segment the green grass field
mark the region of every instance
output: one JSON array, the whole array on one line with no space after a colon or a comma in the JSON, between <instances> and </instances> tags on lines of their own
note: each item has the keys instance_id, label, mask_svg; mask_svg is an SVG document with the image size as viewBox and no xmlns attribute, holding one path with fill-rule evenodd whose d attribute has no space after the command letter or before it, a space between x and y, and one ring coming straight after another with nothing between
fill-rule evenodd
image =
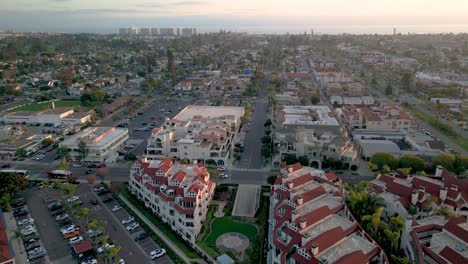
<instances>
[{"instance_id":1,"label":"green grass field","mask_svg":"<svg viewBox=\"0 0 468 264\"><path fill-rule=\"evenodd\" d=\"M52 103L49 102L45 103L37 103L26 105L13 109L9 110L9 112L33 111L41 111L46 110L51 108L51 104ZM59 100L54 102L55 103L55 107L75 107L82 106L81 101L77 100Z\"/></svg>"},{"instance_id":2,"label":"green grass field","mask_svg":"<svg viewBox=\"0 0 468 264\"><path fill-rule=\"evenodd\" d=\"M258 234L258 230L256 226L251 224L235 222L229 217L223 217L221 218L216 218L211 224L211 232L204 242L209 245L215 245L218 237L226 233L233 232L241 233L250 239L255 238Z\"/></svg>"}]
</instances>

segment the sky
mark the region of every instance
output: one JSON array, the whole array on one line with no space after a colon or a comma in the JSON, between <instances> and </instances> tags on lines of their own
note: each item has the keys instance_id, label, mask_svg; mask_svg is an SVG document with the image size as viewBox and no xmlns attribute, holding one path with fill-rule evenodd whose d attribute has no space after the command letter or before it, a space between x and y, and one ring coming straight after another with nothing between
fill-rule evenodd
<instances>
[{"instance_id":1,"label":"sky","mask_svg":"<svg viewBox=\"0 0 468 264\"><path fill-rule=\"evenodd\" d=\"M31 31L95 32L108 33L116 33L119 27L196 27L202 32L223 30L244 31L255 33L296 33L312 30L317 33L392 33L395 26L399 32L431 33L444 32L468 32L468 0L295 0L125 0L0 0L0 30Z\"/></svg>"}]
</instances>

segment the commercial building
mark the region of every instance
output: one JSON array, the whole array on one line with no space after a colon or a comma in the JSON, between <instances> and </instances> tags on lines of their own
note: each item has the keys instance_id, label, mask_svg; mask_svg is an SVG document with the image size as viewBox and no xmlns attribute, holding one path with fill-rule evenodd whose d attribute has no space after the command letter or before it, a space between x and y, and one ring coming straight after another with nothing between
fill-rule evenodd
<instances>
[{"instance_id":1,"label":"commercial building","mask_svg":"<svg viewBox=\"0 0 468 264\"><path fill-rule=\"evenodd\" d=\"M187 106L178 114L172 119L168 119L162 127L154 128L150 137L149 136L146 156L150 159L156 159L164 157L169 157L177 159L199 160L220 165L224 165L228 161L235 138L240 125L240 118L244 113L244 107L204 106Z\"/></svg>"},{"instance_id":2,"label":"commercial building","mask_svg":"<svg viewBox=\"0 0 468 264\"><path fill-rule=\"evenodd\" d=\"M373 97L369 96L350 97L340 96L331 96L330 99L330 103L332 104L345 105L373 105L374 101Z\"/></svg>"},{"instance_id":3,"label":"commercial building","mask_svg":"<svg viewBox=\"0 0 468 264\"><path fill-rule=\"evenodd\" d=\"M23 149L26 151L26 155L29 155L38 151L42 146L42 141L47 138L52 138L51 134L43 133L35 133L35 131L26 127L25 130L20 126L14 126L6 125L4 126L0 126L0 157L3 159L9 159L15 156L16 151L19 149Z\"/></svg>"},{"instance_id":4,"label":"commercial building","mask_svg":"<svg viewBox=\"0 0 468 264\"><path fill-rule=\"evenodd\" d=\"M57 127L61 125L77 125L84 124L91 121L91 117L94 112L95 111L77 112L71 107L55 107L52 101L51 106L53 108L45 110L37 112L38 111L24 111L8 113L0 116L0 120L8 124L35 124L48 125L52 124L53 126Z\"/></svg>"},{"instance_id":5,"label":"commercial building","mask_svg":"<svg viewBox=\"0 0 468 264\"><path fill-rule=\"evenodd\" d=\"M133 164L130 172L129 187L129 191L136 196L143 202L146 207L156 214L184 239L194 244L200 231L208 211L208 206L212 199L215 187L215 183L210 181L210 175L207 168L201 163L197 163L186 165L175 163L169 158L162 160L157 160L149 161L145 158L141 158Z\"/></svg>"},{"instance_id":6,"label":"commercial building","mask_svg":"<svg viewBox=\"0 0 468 264\"><path fill-rule=\"evenodd\" d=\"M61 147L65 147L70 150L69 155L72 160L77 161L97 162L104 163L112 163L117 159L118 155L117 151L122 147L125 142L129 137L127 128L103 127L90 127L83 130L78 133L66 138L60 145ZM80 146L86 146L81 148Z\"/></svg>"},{"instance_id":7,"label":"commercial building","mask_svg":"<svg viewBox=\"0 0 468 264\"><path fill-rule=\"evenodd\" d=\"M267 264L305 263L369 263L374 262L379 263L388 262L384 253L376 243L362 230L345 205L344 190L341 180L332 172L328 173L308 167L303 167L300 163L282 167L274 185L272 186L269 219L268 247Z\"/></svg>"}]
</instances>

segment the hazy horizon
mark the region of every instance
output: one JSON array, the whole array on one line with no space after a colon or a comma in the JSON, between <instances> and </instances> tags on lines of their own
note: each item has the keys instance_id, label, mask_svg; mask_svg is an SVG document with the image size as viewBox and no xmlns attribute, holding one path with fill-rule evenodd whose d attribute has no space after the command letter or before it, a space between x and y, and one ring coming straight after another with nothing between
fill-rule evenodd
<instances>
[{"instance_id":1,"label":"hazy horizon","mask_svg":"<svg viewBox=\"0 0 468 264\"><path fill-rule=\"evenodd\" d=\"M447 0L442 3L437 0L356 0L352 1L334 0L323 1L307 0L274 1L262 0L239 0L235 1L219 0L169 0L161 1L139 0L130 1L125 0L3 0L0 3L0 30L55 32L117 33L119 27L196 27L201 32L215 32L221 29L238 32L261 33L302 33L313 29L315 33L337 34L341 33L362 34L392 34L395 26L398 33L455 33L468 32L468 0Z\"/></svg>"}]
</instances>

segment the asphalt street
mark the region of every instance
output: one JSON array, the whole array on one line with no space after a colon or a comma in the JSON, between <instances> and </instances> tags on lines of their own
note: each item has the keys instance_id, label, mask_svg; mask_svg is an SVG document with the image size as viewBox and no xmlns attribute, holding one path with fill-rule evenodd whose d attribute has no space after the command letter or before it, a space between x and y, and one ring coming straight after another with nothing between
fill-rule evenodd
<instances>
[{"instance_id":1,"label":"asphalt street","mask_svg":"<svg viewBox=\"0 0 468 264\"><path fill-rule=\"evenodd\" d=\"M267 89L269 81L271 68L271 56L265 65L265 71L264 69L265 78L259 90L252 115L252 121L245 136L244 145L244 151L242 154L237 166L239 168L243 168L258 169L262 168L263 162L263 158L261 154L261 148L262 146L261 139L264 135L264 123L266 122L268 114L268 93Z\"/></svg>"}]
</instances>

